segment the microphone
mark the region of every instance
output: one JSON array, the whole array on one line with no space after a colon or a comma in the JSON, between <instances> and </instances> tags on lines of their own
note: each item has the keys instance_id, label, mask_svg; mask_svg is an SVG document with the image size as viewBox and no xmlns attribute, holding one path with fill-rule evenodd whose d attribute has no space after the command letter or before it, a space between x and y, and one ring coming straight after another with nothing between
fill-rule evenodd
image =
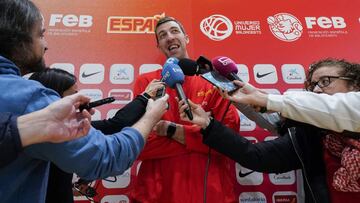
<instances>
[{"instance_id":1,"label":"microphone","mask_svg":"<svg viewBox=\"0 0 360 203\"><path fill-rule=\"evenodd\" d=\"M165 63L161 75L162 75L162 79L165 83L165 84L171 88L176 89L177 94L179 98L179 100L183 100L190 106L187 99L182 87L182 83L184 82L184 74L180 67L176 64L172 63ZM190 107L184 110L186 114L189 119L192 120L193 118L192 111L191 113Z\"/></svg>"},{"instance_id":2,"label":"microphone","mask_svg":"<svg viewBox=\"0 0 360 203\"><path fill-rule=\"evenodd\" d=\"M184 74L185 75L189 76L198 75L199 69L199 67L196 61L186 58L182 58L184 59L180 59L178 63L179 66L182 70Z\"/></svg>"},{"instance_id":3,"label":"microphone","mask_svg":"<svg viewBox=\"0 0 360 203\"><path fill-rule=\"evenodd\" d=\"M196 61L186 58L180 59L178 62L178 64L184 73L184 75L190 76L202 74L209 72L213 70L212 62L203 56L200 56Z\"/></svg>"},{"instance_id":4,"label":"microphone","mask_svg":"<svg viewBox=\"0 0 360 203\"><path fill-rule=\"evenodd\" d=\"M256 112L250 105L238 103L233 103L234 106L248 118L256 123L262 128L267 130L275 134L277 134L277 127L275 121L272 119L266 119L270 117L264 116L260 113ZM235 62L231 59L227 57L223 56L220 56L213 58L212 61L214 67L219 73L227 78L232 81L237 80L242 81L238 75L237 74L238 70ZM262 108L261 112L266 112L263 110L267 108Z\"/></svg>"},{"instance_id":5,"label":"microphone","mask_svg":"<svg viewBox=\"0 0 360 203\"><path fill-rule=\"evenodd\" d=\"M218 56L213 59L212 62L215 68L219 73L227 78L232 81L235 80L243 81L242 80L238 75L237 76L238 70L238 69L234 61L231 59L227 57L223 56Z\"/></svg>"},{"instance_id":6,"label":"microphone","mask_svg":"<svg viewBox=\"0 0 360 203\"><path fill-rule=\"evenodd\" d=\"M163 67L164 69L167 65L172 64L178 64L179 63L179 59L178 59L175 57L169 57L165 62Z\"/></svg>"}]
</instances>

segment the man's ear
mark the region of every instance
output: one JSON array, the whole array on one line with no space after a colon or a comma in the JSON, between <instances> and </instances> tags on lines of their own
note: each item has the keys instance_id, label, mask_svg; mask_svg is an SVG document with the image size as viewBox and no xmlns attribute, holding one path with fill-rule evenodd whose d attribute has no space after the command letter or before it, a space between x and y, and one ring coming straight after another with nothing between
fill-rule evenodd
<instances>
[{"instance_id":1,"label":"man's ear","mask_svg":"<svg viewBox=\"0 0 360 203\"><path fill-rule=\"evenodd\" d=\"M189 44L189 39L188 35L185 35L186 44Z\"/></svg>"}]
</instances>

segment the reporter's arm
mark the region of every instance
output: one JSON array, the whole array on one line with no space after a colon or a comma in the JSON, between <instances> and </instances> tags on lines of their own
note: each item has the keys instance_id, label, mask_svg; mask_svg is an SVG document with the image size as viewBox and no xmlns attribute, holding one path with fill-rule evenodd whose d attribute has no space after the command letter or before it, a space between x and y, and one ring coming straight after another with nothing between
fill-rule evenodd
<instances>
[{"instance_id":1,"label":"reporter's arm","mask_svg":"<svg viewBox=\"0 0 360 203\"><path fill-rule=\"evenodd\" d=\"M339 132L346 130L354 132L360 132L360 92L337 93L333 95L321 94L317 94L309 92L289 92L283 95L268 95L267 108L269 110L281 112L282 116L298 121L311 124L321 128L333 130Z\"/></svg>"},{"instance_id":2,"label":"reporter's arm","mask_svg":"<svg viewBox=\"0 0 360 203\"><path fill-rule=\"evenodd\" d=\"M132 126L132 127L136 129L143 135L145 141L147 139L149 135L153 128L160 119L165 112L166 112L167 106L167 101L169 97L170 96L166 94L166 95L159 99L155 101L151 99L149 99L145 114L144 115L139 121Z\"/></svg>"},{"instance_id":3,"label":"reporter's arm","mask_svg":"<svg viewBox=\"0 0 360 203\"><path fill-rule=\"evenodd\" d=\"M245 167L259 172L274 173L281 173L300 168L300 163L295 152L289 136L287 135L278 138L274 140L263 142L254 143L239 135L231 129L226 127L219 122L213 119L207 127L201 130L203 137L203 143L207 145L218 152L223 154Z\"/></svg>"},{"instance_id":4,"label":"reporter's arm","mask_svg":"<svg viewBox=\"0 0 360 203\"><path fill-rule=\"evenodd\" d=\"M114 117L106 120L92 121L91 124L93 127L101 131L105 134L112 134L118 132L125 127L133 125L136 121L137 121L144 115L146 107L148 100L139 94L135 99L128 104L123 107L122 109L118 110Z\"/></svg>"},{"instance_id":5,"label":"reporter's arm","mask_svg":"<svg viewBox=\"0 0 360 203\"><path fill-rule=\"evenodd\" d=\"M147 86L144 92L140 94L132 101L123 107L122 109L118 110L114 117L106 120L94 121L90 124L95 128L101 131L105 134L110 134L118 132L125 127L130 126L134 124L144 115L147 105L148 99L155 97L156 93L159 88L164 87L163 83L158 80L152 80Z\"/></svg>"}]
</instances>

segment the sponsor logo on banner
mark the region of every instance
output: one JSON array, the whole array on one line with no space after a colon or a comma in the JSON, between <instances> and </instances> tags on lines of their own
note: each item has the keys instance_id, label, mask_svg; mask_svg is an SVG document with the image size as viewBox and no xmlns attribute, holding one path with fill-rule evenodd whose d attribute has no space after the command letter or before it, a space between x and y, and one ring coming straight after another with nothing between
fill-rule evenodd
<instances>
[{"instance_id":1,"label":"sponsor logo on banner","mask_svg":"<svg viewBox=\"0 0 360 203\"><path fill-rule=\"evenodd\" d=\"M256 127L256 123L249 119L243 114L239 111L237 110L238 113L240 118L240 131L253 131Z\"/></svg>"},{"instance_id":2,"label":"sponsor logo on banner","mask_svg":"<svg viewBox=\"0 0 360 203\"><path fill-rule=\"evenodd\" d=\"M348 34L348 30L344 30L347 26L347 25L344 18L339 16L333 16L329 17L325 16L321 16L319 17L305 17L305 19L306 25L308 29L308 33L309 37L320 38L338 37L339 35L343 35Z\"/></svg>"},{"instance_id":3,"label":"sponsor logo on banner","mask_svg":"<svg viewBox=\"0 0 360 203\"><path fill-rule=\"evenodd\" d=\"M241 185L259 185L263 183L263 174L246 168L237 163L235 163L236 175L237 182ZM256 138L254 137L244 137L247 139L252 143L256 143L258 142Z\"/></svg>"},{"instance_id":4,"label":"sponsor logo on banner","mask_svg":"<svg viewBox=\"0 0 360 203\"><path fill-rule=\"evenodd\" d=\"M47 32L48 35L59 36L77 36L82 33L89 33L91 32L91 28L93 24L93 16L89 15L64 14L50 14L49 25Z\"/></svg>"},{"instance_id":5,"label":"sponsor logo on banner","mask_svg":"<svg viewBox=\"0 0 360 203\"><path fill-rule=\"evenodd\" d=\"M84 64L80 67L79 80L82 84L99 84L103 82L104 80L104 69L105 71L104 65L100 64Z\"/></svg>"},{"instance_id":6,"label":"sponsor logo on banner","mask_svg":"<svg viewBox=\"0 0 360 203\"><path fill-rule=\"evenodd\" d=\"M283 64L281 68L284 81L289 84L303 84L305 80L305 73L304 68L302 65L298 64Z\"/></svg>"},{"instance_id":7,"label":"sponsor logo on banner","mask_svg":"<svg viewBox=\"0 0 360 203\"><path fill-rule=\"evenodd\" d=\"M75 70L75 66L73 64L69 63L55 63L51 65L50 68L54 68L61 69L70 73L74 75Z\"/></svg>"},{"instance_id":8,"label":"sponsor logo on banner","mask_svg":"<svg viewBox=\"0 0 360 203\"><path fill-rule=\"evenodd\" d=\"M116 100L112 103L115 104L126 104L132 101L133 99L133 94L132 90L128 89L111 89L109 93L109 97L114 97L115 99Z\"/></svg>"},{"instance_id":9,"label":"sponsor logo on banner","mask_svg":"<svg viewBox=\"0 0 360 203\"><path fill-rule=\"evenodd\" d=\"M239 203L267 203L267 201L265 195L261 192L242 192L239 197Z\"/></svg>"},{"instance_id":10,"label":"sponsor logo on banner","mask_svg":"<svg viewBox=\"0 0 360 203\"><path fill-rule=\"evenodd\" d=\"M122 175L116 176L115 181L110 181L102 180L102 183L105 188L125 188L129 186L130 182L131 172L131 168L127 169ZM108 179L112 178L110 177L106 178Z\"/></svg>"},{"instance_id":11,"label":"sponsor logo on banner","mask_svg":"<svg viewBox=\"0 0 360 203\"><path fill-rule=\"evenodd\" d=\"M282 191L280 192L275 192L272 197L272 202L275 203L296 203L298 202L296 193L291 191Z\"/></svg>"},{"instance_id":12,"label":"sponsor logo on banner","mask_svg":"<svg viewBox=\"0 0 360 203\"><path fill-rule=\"evenodd\" d=\"M273 84L277 83L278 80L277 73L275 66L271 64L256 64L253 69L254 71L255 81L260 84Z\"/></svg>"},{"instance_id":13,"label":"sponsor logo on banner","mask_svg":"<svg viewBox=\"0 0 360 203\"><path fill-rule=\"evenodd\" d=\"M113 64L110 69L110 82L113 84L130 84L133 82L134 78L134 69L133 65L129 64Z\"/></svg>"},{"instance_id":14,"label":"sponsor logo on banner","mask_svg":"<svg viewBox=\"0 0 360 203\"><path fill-rule=\"evenodd\" d=\"M104 196L101 200L101 203L128 203L130 202L129 198L125 195L108 195Z\"/></svg>"},{"instance_id":15,"label":"sponsor logo on banner","mask_svg":"<svg viewBox=\"0 0 360 203\"><path fill-rule=\"evenodd\" d=\"M202 20L200 24L200 29L203 33L205 35L212 40L216 41L220 41L225 39L229 37L232 33L234 30L236 35L250 35L261 34L261 32L260 21L254 20L236 20L232 23L230 19L223 15L217 14L216 14Z\"/></svg>"},{"instance_id":16,"label":"sponsor logo on banner","mask_svg":"<svg viewBox=\"0 0 360 203\"><path fill-rule=\"evenodd\" d=\"M260 21L250 21L248 20L244 21L236 20L235 22L234 20L235 32L236 34L241 35L247 35L245 34L252 35L257 35L261 34L261 32Z\"/></svg>"},{"instance_id":17,"label":"sponsor logo on banner","mask_svg":"<svg viewBox=\"0 0 360 203\"><path fill-rule=\"evenodd\" d=\"M295 172L293 171L288 172L279 174L275 174L273 173L269 174L269 176L270 182L274 184L275 185L291 185L295 183Z\"/></svg>"},{"instance_id":18,"label":"sponsor logo on banner","mask_svg":"<svg viewBox=\"0 0 360 203\"><path fill-rule=\"evenodd\" d=\"M103 98L103 94L101 90L99 89L81 89L79 92L82 94L91 98L91 101L95 101Z\"/></svg>"},{"instance_id":19,"label":"sponsor logo on banner","mask_svg":"<svg viewBox=\"0 0 360 203\"><path fill-rule=\"evenodd\" d=\"M212 40L216 41L220 41L225 39L229 37L232 34L233 28L232 22L226 17L222 15L218 14L216 14L208 17L202 20L200 24L200 29L204 35L205 35Z\"/></svg>"},{"instance_id":20,"label":"sponsor logo on banner","mask_svg":"<svg viewBox=\"0 0 360 203\"><path fill-rule=\"evenodd\" d=\"M159 64L142 64L139 69L139 75L146 73L155 71L159 69L162 69L162 66Z\"/></svg>"},{"instance_id":21,"label":"sponsor logo on banner","mask_svg":"<svg viewBox=\"0 0 360 203\"><path fill-rule=\"evenodd\" d=\"M287 13L279 13L272 16L267 17L267 22L269 25L270 30L275 37L283 41L287 42L291 42L299 39L301 36L303 32L303 27L301 23L296 17L291 14Z\"/></svg>"},{"instance_id":22,"label":"sponsor logo on banner","mask_svg":"<svg viewBox=\"0 0 360 203\"><path fill-rule=\"evenodd\" d=\"M245 82L249 82L250 78L249 77L249 71L248 67L244 64L237 64L238 71L237 76L238 74L239 78Z\"/></svg>"},{"instance_id":23,"label":"sponsor logo on banner","mask_svg":"<svg viewBox=\"0 0 360 203\"><path fill-rule=\"evenodd\" d=\"M290 185L294 184L296 179L295 178L295 171L292 171L288 172L279 174L271 173L269 175L270 182L274 184L275 185ZM264 141L268 141L273 140L277 138L277 136L267 136L264 140Z\"/></svg>"},{"instance_id":24,"label":"sponsor logo on banner","mask_svg":"<svg viewBox=\"0 0 360 203\"><path fill-rule=\"evenodd\" d=\"M153 34L155 31L155 27L157 23L160 18L165 17L165 13L162 13L162 14L149 17L131 16L110 16L108 17L107 26L107 33L128 34Z\"/></svg>"}]
</instances>

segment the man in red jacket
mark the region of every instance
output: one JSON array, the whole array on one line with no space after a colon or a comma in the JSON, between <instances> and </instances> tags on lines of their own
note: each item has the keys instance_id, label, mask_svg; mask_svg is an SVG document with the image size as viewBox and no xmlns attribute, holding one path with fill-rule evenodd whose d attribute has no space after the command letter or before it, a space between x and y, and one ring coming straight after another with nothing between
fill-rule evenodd
<instances>
[{"instance_id":1,"label":"man in red jacket","mask_svg":"<svg viewBox=\"0 0 360 203\"><path fill-rule=\"evenodd\" d=\"M134 188L131 195L134 202L179 203L220 202L224 203L231 202L237 202L238 197L235 196L234 186L235 180L235 163L224 156L214 152L202 143L202 138L200 132L200 128L194 126L190 123L179 120L178 104L175 98L177 95L174 89L166 88L166 93L170 96L169 101L169 110L164 115L149 138L145 147L139 158L142 162ZM236 132L239 130L240 122L236 109L225 100L214 90L212 85L198 76L186 76L183 86L184 91L188 98L194 102L201 104L203 108ZM185 58L189 58L186 47L189 42L189 39L182 25L176 19L169 17L165 17L159 20L155 30L157 45L161 52L163 52L167 58L171 57L175 57L179 59ZM143 92L147 85L154 79L160 79L161 75L161 70L144 74L138 77L134 89L134 93L137 94Z\"/></svg>"}]
</instances>

